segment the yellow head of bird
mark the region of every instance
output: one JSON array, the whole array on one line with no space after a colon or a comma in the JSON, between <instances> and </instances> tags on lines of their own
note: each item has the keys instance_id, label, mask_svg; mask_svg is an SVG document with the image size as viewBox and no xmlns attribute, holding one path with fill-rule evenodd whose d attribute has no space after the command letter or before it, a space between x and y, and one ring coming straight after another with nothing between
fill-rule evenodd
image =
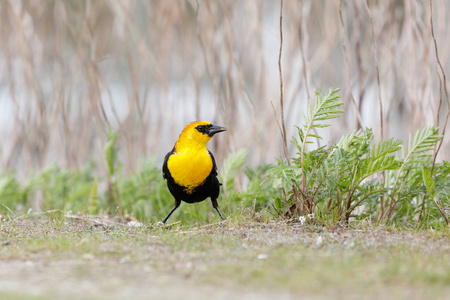
<instances>
[{"instance_id":1,"label":"yellow head of bird","mask_svg":"<svg viewBox=\"0 0 450 300\"><path fill-rule=\"evenodd\" d=\"M205 147L207 143L213 136L215 134L226 130L226 128L221 126L216 125L206 121L196 121L188 124L184 129L180 135L176 144L176 150L179 151L183 148L194 147Z\"/></svg>"}]
</instances>

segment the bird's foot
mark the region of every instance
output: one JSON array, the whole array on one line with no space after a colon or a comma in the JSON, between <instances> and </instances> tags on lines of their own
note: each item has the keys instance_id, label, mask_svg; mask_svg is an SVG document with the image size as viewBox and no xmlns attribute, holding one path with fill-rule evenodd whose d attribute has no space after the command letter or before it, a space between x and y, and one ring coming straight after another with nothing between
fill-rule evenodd
<instances>
[{"instance_id":1,"label":"bird's foot","mask_svg":"<svg viewBox=\"0 0 450 300\"><path fill-rule=\"evenodd\" d=\"M167 224L163 222L158 222L156 225L156 227L160 228L164 228L167 229L172 228L172 227L181 223L181 221L178 221L173 223Z\"/></svg>"}]
</instances>

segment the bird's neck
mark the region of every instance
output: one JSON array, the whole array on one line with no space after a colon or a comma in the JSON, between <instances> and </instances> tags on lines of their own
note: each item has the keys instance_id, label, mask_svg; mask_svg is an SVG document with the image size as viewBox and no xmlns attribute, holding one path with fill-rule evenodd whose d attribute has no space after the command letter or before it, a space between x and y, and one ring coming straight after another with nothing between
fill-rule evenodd
<instances>
[{"instance_id":1,"label":"bird's neck","mask_svg":"<svg viewBox=\"0 0 450 300\"><path fill-rule=\"evenodd\" d=\"M175 146L175 152L181 154L181 153L185 153L193 151L198 152L208 151L206 146L206 142L200 142L188 137L180 137L176 143Z\"/></svg>"}]
</instances>

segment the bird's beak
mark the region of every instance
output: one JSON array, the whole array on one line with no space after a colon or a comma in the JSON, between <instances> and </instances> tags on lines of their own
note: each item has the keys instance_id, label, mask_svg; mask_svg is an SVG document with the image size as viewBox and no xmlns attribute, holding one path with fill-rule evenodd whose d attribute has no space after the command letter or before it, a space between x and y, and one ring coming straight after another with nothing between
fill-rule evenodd
<instances>
[{"instance_id":1,"label":"bird's beak","mask_svg":"<svg viewBox=\"0 0 450 300\"><path fill-rule=\"evenodd\" d=\"M226 128L225 127L212 124L210 125L213 125L209 128L208 132L208 136L212 137L215 134L219 132L226 131Z\"/></svg>"}]
</instances>

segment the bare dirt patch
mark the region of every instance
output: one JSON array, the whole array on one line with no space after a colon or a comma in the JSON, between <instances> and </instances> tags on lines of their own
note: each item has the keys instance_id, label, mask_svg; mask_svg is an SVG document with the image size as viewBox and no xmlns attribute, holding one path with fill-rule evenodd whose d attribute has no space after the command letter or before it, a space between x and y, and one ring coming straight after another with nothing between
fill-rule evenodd
<instances>
[{"instance_id":1,"label":"bare dirt patch","mask_svg":"<svg viewBox=\"0 0 450 300\"><path fill-rule=\"evenodd\" d=\"M107 227L88 220L42 217L33 219L5 220L0 223L0 295L9 299L52 299L62 297L66 299L147 299L156 297L167 299L231 299L293 299L301 296L314 299L337 298L357 298L361 296L374 299L382 297L418 299L431 297L444 299L449 295L450 244L446 233L395 231L377 228L329 230L295 224L275 223L271 224L257 223L240 224L229 222L221 226L217 224L194 228L184 229L177 225L169 229L153 228L144 224L139 228L130 228L123 222L110 222Z\"/></svg>"}]
</instances>

